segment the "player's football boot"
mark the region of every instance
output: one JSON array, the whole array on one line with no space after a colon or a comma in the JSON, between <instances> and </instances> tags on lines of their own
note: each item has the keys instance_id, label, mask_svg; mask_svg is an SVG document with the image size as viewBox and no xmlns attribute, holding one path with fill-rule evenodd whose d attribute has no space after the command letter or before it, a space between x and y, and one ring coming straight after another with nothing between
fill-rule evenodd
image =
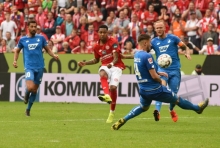
<instances>
[{"instance_id":1,"label":"player's football boot","mask_svg":"<svg viewBox=\"0 0 220 148\"><path fill-rule=\"evenodd\" d=\"M178 116L174 110L170 111L170 114L173 121L176 122L178 120Z\"/></svg>"},{"instance_id":2,"label":"player's football boot","mask_svg":"<svg viewBox=\"0 0 220 148\"><path fill-rule=\"evenodd\" d=\"M30 110L26 109L26 113L25 111L26 116L30 116Z\"/></svg>"},{"instance_id":3,"label":"player's football boot","mask_svg":"<svg viewBox=\"0 0 220 148\"><path fill-rule=\"evenodd\" d=\"M155 121L159 121L160 117L160 114L158 110L154 110L154 113L153 113Z\"/></svg>"},{"instance_id":4,"label":"player's football boot","mask_svg":"<svg viewBox=\"0 0 220 148\"><path fill-rule=\"evenodd\" d=\"M117 130L127 122L122 118L120 119L115 123L112 125L111 129L113 130Z\"/></svg>"},{"instance_id":5,"label":"player's football boot","mask_svg":"<svg viewBox=\"0 0 220 148\"><path fill-rule=\"evenodd\" d=\"M206 100L198 104L198 105L200 108L199 112L198 110L197 113L200 114L201 114L206 107L208 106L209 102L209 98L206 99Z\"/></svg>"},{"instance_id":6,"label":"player's football boot","mask_svg":"<svg viewBox=\"0 0 220 148\"><path fill-rule=\"evenodd\" d=\"M107 94L103 94L105 95L100 95L98 96L99 100L101 100L103 102L108 102L106 103L111 104L112 100L110 96Z\"/></svg>"},{"instance_id":7,"label":"player's football boot","mask_svg":"<svg viewBox=\"0 0 220 148\"><path fill-rule=\"evenodd\" d=\"M107 120L106 119L106 123L112 123L114 118L114 113L112 112L110 112Z\"/></svg>"},{"instance_id":8,"label":"player's football boot","mask_svg":"<svg viewBox=\"0 0 220 148\"><path fill-rule=\"evenodd\" d=\"M30 93L26 93L28 94L25 94L24 99L24 104L27 104L29 100Z\"/></svg>"}]
</instances>

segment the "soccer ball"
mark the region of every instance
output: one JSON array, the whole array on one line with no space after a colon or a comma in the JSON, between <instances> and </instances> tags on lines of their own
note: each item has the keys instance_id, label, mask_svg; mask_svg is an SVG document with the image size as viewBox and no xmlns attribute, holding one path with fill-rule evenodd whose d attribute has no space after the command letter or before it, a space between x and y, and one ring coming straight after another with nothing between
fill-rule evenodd
<instances>
[{"instance_id":1,"label":"soccer ball","mask_svg":"<svg viewBox=\"0 0 220 148\"><path fill-rule=\"evenodd\" d=\"M158 57L157 61L158 65L162 68L168 68L172 63L172 57L171 59L170 55L166 54L162 54Z\"/></svg>"}]
</instances>

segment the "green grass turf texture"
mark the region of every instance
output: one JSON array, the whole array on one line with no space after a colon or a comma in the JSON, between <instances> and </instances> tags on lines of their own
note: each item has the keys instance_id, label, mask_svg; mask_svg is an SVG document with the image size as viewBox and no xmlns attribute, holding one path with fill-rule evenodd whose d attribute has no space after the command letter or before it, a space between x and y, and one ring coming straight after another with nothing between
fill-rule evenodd
<instances>
[{"instance_id":1,"label":"green grass turf texture","mask_svg":"<svg viewBox=\"0 0 220 148\"><path fill-rule=\"evenodd\" d=\"M24 115L25 105L21 102L10 103L8 102L0 102L0 148L139 148L143 147L156 148L220 148L220 125L219 127L220 120L220 107L214 106L209 106L204 110L203 114L199 115L192 111L185 111L177 107L175 109L179 116L179 120L175 123L171 120L167 105L163 105L161 112L161 118L159 122L155 122L152 113L154 109L153 104L148 111L133 119L128 122L117 131L112 131L110 128L112 124L106 124L105 122L109 112L109 104L89 104L67 103L35 103L32 108L31 117L27 117ZM117 105L114 122L128 113L135 105Z\"/></svg>"}]
</instances>

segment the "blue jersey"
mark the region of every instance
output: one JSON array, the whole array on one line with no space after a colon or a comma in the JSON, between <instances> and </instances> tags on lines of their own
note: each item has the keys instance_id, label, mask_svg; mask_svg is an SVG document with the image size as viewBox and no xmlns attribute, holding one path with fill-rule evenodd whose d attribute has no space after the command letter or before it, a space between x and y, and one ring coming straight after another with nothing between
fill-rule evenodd
<instances>
[{"instance_id":1,"label":"blue jersey","mask_svg":"<svg viewBox=\"0 0 220 148\"><path fill-rule=\"evenodd\" d=\"M173 70L180 69L181 67L180 61L178 53L178 45L181 41L177 36L170 34L169 33L166 37L166 38L161 39L158 37L155 38L151 41L152 47L154 50L156 54L156 59L162 54L166 54L170 55L172 59L172 63L169 67L164 69L165 70Z\"/></svg>"},{"instance_id":2,"label":"blue jersey","mask_svg":"<svg viewBox=\"0 0 220 148\"><path fill-rule=\"evenodd\" d=\"M21 38L20 39L17 46L19 49L23 49L23 55L24 65L25 69L37 69L44 68L44 61L42 49L47 45L47 43L45 39L42 35L34 35L36 36L32 37L25 36Z\"/></svg>"},{"instance_id":3,"label":"blue jersey","mask_svg":"<svg viewBox=\"0 0 220 148\"><path fill-rule=\"evenodd\" d=\"M160 87L161 84L155 81L151 76L149 72L150 69L155 69L157 72L157 65L154 60L151 54L146 52L142 50L138 50L140 51L136 51L134 55L134 69L139 86L140 89L147 90L152 90L157 88Z\"/></svg>"}]
</instances>

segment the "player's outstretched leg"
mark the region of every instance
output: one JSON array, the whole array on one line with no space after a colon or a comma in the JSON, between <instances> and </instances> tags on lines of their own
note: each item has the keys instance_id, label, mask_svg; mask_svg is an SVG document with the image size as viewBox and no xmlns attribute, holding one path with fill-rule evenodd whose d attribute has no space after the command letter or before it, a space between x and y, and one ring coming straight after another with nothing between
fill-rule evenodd
<instances>
[{"instance_id":1,"label":"player's outstretched leg","mask_svg":"<svg viewBox=\"0 0 220 148\"><path fill-rule=\"evenodd\" d=\"M104 95L100 95L98 96L99 100L103 102L108 102L106 103L111 104L112 100L109 94L109 89L108 78L103 76L103 77L100 78L102 88L104 92Z\"/></svg>"},{"instance_id":2,"label":"player's outstretched leg","mask_svg":"<svg viewBox=\"0 0 220 148\"><path fill-rule=\"evenodd\" d=\"M114 130L117 130L122 126L129 120L135 117L148 110L148 107L147 109L143 109L141 106L137 106L133 108L129 113L130 114L128 114L123 118L119 119L116 123L113 124L111 128Z\"/></svg>"},{"instance_id":3,"label":"player's outstretched leg","mask_svg":"<svg viewBox=\"0 0 220 148\"><path fill-rule=\"evenodd\" d=\"M30 93L27 89L26 87L24 99L24 104L27 104L29 100L30 94Z\"/></svg>"},{"instance_id":4,"label":"player's outstretched leg","mask_svg":"<svg viewBox=\"0 0 220 148\"><path fill-rule=\"evenodd\" d=\"M111 104L112 100L110 96L108 95L110 94L103 94L105 95L100 95L98 96L99 100L103 102L108 102L106 103Z\"/></svg>"},{"instance_id":5,"label":"player's outstretched leg","mask_svg":"<svg viewBox=\"0 0 220 148\"><path fill-rule=\"evenodd\" d=\"M112 123L113 122L115 113L114 113L116 105L117 95L117 87L116 89L112 89L110 90L110 94L112 101L110 107L110 112L108 117L106 121L106 123Z\"/></svg>"},{"instance_id":6,"label":"player's outstretched leg","mask_svg":"<svg viewBox=\"0 0 220 148\"><path fill-rule=\"evenodd\" d=\"M162 104L162 102L156 101L155 102L155 109L153 113L155 121L159 121L160 117L160 111Z\"/></svg>"},{"instance_id":7,"label":"player's outstretched leg","mask_svg":"<svg viewBox=\"0 0 220 148\"><path fill-rule=\"evenodd\" d=\"M27 108L26 109L26 116L30 116L30 111L33 104L36 98L36 93L31 93L30 97Z\"/></svg>"},{"instance_id":8,"label":"player's outstretched leg","mask_svg":"<svg viewBox=\"0 0 220 148\"><path fill-rule=\"evenodd\" d=\"M170 114L173 121L176 122L177 122L178 118L178 117L177 113L173 110L170 110Z\"/></svg>"}]
</instances>

